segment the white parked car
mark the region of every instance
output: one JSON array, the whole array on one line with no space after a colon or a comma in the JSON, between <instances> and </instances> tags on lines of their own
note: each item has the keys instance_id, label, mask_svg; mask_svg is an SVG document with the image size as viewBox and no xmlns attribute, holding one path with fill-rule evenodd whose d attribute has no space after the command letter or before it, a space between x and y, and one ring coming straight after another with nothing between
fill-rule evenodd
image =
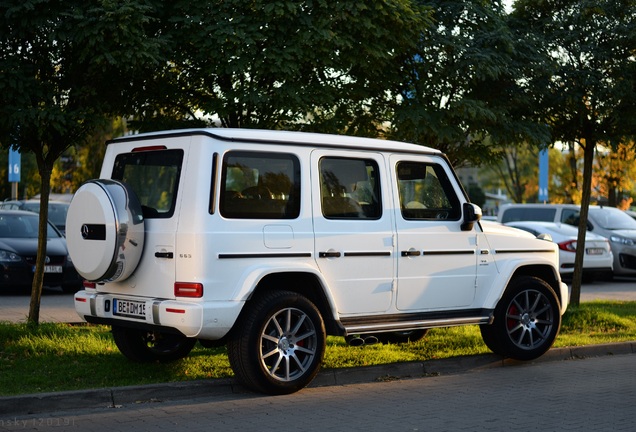
<instances>
[{"instance_id":1,"label":"white parked car","mask_svg":"<svg viewBox=\"0 0 636 432\"><path fill-rule=\"evenodd\" d=\"M531 221L508 222L506 225L527 231L535 235L548 234L553 242L557 243L559 248L559 267L562 276L571 276L574 271L575 256L577 244L578 229L574 226L562 223ZM609 241L604 237L588 232L585 241L585 252L583 266L583 274L587 281L598 277L603 278L611 278L612 274L613 258Z\"/></svg>"},{"instance_id":2,"label":"white parked car","mask_svg":"<svg viewBox=\"0 0 636 432\"><path fill-rule=\"evenodd\" d=\"M500 355L522 360L534 359L547 351L554 341L569 300L568 290L559 275L557 245L502 225L491 231L479 224L481 209L470 202L447 158L437 150L413 144L362 138L292 132L239 129L194 129L135 135L109 142L99 178L86 182L74 195L66 221L69 250L77 270L91 284L75 295L76 311L89 322L110 325L118 349L133 361L170 361L186 356L198 340L205 346L226 342L230 363L239 381L253 390L274 394L291 393L307 385L320 369L327 334L343 336L356 343L366 340L400 340L420 337L428 328L478 324L487 347Z\"/></svg>"},{"instance_id":3,"label":"white parked car","mask_svg":"<svg viewBox=\"0 0 636 432\"><path fill-rule=\"evenodd\" d=\"M587 221L588 231L609 239L614 259L613 270L614 275L636 276L636 221L623 211L613 207L597 206L590 206ZM580 216L580 206L572 204L507 204L500 207L498 214L498 221L505 224L516 221L542 221L568 224L578 227Z\"/></svg>"}]
</instances>

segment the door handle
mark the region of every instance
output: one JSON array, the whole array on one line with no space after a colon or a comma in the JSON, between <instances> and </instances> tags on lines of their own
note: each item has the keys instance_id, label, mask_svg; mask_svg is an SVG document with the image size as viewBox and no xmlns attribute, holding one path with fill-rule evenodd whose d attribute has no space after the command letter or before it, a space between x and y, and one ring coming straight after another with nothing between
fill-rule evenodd
<instances>
[{"instance_id":1,"label":"door handle","mask_svg":"<svg viewBox=\"0 0 636 432\"><path fill-rule=\"evenodd\" d=\"M421 252L419 250L415 250L411 249L412 250L405 251L401 251L401 255L402 257L419 256L421 255Z\"/></svg>"},{"instance_id":2,"label":"door handle","mask_svg":"<svg viewBox=\"0 0 636 432\"><path fill-rule=\"evenodd\" d=\"M325 252L319 252L319 257L322 258L337 258L341 257L341 253L336 251L329 251Z\"/></svg>"},{"instance_id":3,"label":"door handle","mask_svg":"<svg viewBox=\"0 0 636 432\"><path fill-rule=\"evenodd\" d=\"M173 252L155 252L155 257L159 258L163 258L172 259L174 256Z\"/></svg>"}]
</instances>

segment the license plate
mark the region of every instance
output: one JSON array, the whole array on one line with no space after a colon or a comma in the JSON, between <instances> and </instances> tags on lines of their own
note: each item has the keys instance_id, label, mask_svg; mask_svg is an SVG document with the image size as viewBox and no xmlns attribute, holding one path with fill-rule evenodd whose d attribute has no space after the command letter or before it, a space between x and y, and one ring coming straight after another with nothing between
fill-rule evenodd
<instances>
[{"instance_id":1,"label":"license plate","mask_svg":"<svg viewBox=\"0 0 636 432\"><path fill-rule=\"evenodd\" d=\"M586 251L588 255L600 255L604 254L605 250L606 249L600 248L587 248Z\"/></svg>"},{"instance_id":2,"label":"license plate","mask_svg":"<svg viewBox=\"0 0 636 432\"><path fill-rule=\"evenodd\" d=\"M45 265L44 268L44 273L62 273L62 266L50 265ZM36 267L34 265L32 268L33 273L34 272L35 272Z\"/></svg>"},{"instance_id":3,"label":"license plate","mask_svg":"<svg viewBox=\"0 0 636 432\"><path fill-rule=\"evenodd\" d=\"M144 302L117 299L113 299L113 314L119 316L141 319L145 319L146 315L146 303Z\"/></svg>"}]
</instances>

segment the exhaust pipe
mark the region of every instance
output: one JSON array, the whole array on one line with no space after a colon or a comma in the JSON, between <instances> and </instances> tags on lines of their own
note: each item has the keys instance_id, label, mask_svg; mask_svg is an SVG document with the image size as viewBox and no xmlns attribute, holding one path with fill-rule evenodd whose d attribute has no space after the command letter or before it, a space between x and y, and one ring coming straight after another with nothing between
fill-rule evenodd
<instances>
[{"instance_id":1,"label":"exhaust pipe","mask_svg":"<svg viewBox=\"0 0 636 432\"><path fill-rule=\"evenodd\" d=\"M378 344L379 340L375 335L369 334L371 335L351 335L346 337L346 342L351 346L358 346Z\"/></svg>"},{"instance_id":2,"label":"exhaust pipe","mask_svg":"<svg viewBox=\"0 0 636 432\"><path fill-rule=\"evenodd\" d=\"M364 341L365 345L371 345L376 344L380 341L379 340L375 335L368 335L364 337Z\"/></svg>"}]
</instances>

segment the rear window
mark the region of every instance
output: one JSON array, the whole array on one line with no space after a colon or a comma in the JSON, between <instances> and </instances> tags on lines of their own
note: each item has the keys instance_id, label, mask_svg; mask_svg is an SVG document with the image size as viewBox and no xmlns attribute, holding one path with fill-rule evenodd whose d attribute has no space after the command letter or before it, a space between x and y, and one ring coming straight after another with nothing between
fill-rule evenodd
<instances>
[{"instance_id":1,"label":"rear window","mask_svg":"<svg viewBox=\"0 0 636 432\"><path fill-rule=\"evenodd\" d=\"M163 150L159 151L148 151L120 154L116 158L112 174L112 179L127 183L136 194L140 202L145 218L170 218L174 213L183 158L183 150Z\"/></svg>"},{"instance_id":2,"label":"rear window","mask_svg":"<svg viewBox=\"0 0 636 432\"><path fill-rule=\"evenodd\" d=\"M511 208L504 211L501 222L504 223L518 221L533 221L554 222L555 218L556 210L555 208Z\"/></svg>"}]
</instances>

